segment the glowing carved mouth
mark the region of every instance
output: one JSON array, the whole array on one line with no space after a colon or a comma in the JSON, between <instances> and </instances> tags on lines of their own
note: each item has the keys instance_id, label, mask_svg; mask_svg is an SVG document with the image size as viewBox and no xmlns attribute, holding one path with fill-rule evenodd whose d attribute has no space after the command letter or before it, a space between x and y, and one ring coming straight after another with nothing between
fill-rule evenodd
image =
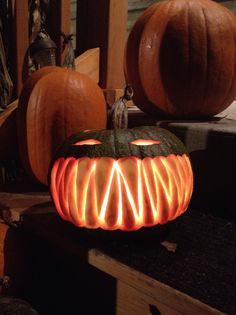
<instances>
[{"instance_id":1,"label":"glowing carved mouth","mask_svg":"<svg viewBox=\"0 0 236 315\"><path fill-rule=\"evenodd\" d=\"M191 197L193 185L193 178L192 171L188 156L184 154L181 156L172 154L166 157L160 157L152 158L148 157L141 159L134 157L121 158L117 160L108 157L94 158L91 159L87 157L76 159L72 157L68 158L59 158L54 164L51 174L51 192L57 211L63 219L69 221L78 226L92 228L100 228L112 230L116 229L127 230L135 230L143 226L149 226L157 224L162 224L174 219L183 213L187 208Z\"/></svg>"}]
</instances>

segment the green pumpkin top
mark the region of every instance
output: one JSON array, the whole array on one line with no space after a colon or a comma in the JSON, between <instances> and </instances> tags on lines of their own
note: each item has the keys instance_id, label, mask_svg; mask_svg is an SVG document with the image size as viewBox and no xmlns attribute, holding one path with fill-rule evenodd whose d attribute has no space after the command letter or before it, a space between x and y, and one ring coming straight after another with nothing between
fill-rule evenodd
<instances>
[{"instance_id":1,"label":"green pumpkin top","mask_svg":"<svg viewBox=\"0 0 236 315\"><path fill-rule=\"evenodd\" d=\"M167 156L171 154L180 155L187 153L187 151L183 143L171 132L165 129L154 126L143 126L130 129L100 130L91 130L78 133L70 137L65 141L57 152L54 160L60 157L76 157L74 158L88 157L92 158L99 157L111 157L116 159L124 157L133 156L143 159L145 157ZM145 143L140 145L137 140L150 140ZM88 144L89 141L95 140L96 144Z\"/></svg>"}]
</instances>

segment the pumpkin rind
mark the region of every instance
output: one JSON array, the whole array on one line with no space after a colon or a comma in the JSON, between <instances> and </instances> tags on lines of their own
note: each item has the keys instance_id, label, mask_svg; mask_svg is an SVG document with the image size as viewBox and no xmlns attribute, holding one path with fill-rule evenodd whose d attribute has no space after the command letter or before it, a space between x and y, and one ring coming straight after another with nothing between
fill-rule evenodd
<instances>
[{"instance_id":1,"label":"pumpkin rind","mask_svg":"<svg viewBox=\"0 0 236 315\"><path fill-rule=\"evenodd\" d=\"M53 71L41 77L34 85L29 96L27 103L23 100L19 105L18 125L21 130L20 133L25 136L19 139L20 146L25 150L21 153L21 157L28 173L43 184L47 185L47 177L49 164L55 152L65 139L74 133L87 129L106 128L106 103L102 91L94 81L87 76L71 70L65 69L58 71Z\"/></svg>"},{"instance_id":2,"label":"pumpkin rind","mask_svg":"<svg viewBox=\"0 0 236 315\"><path fill-rule=\"evenodd\" d=\"M161 156L167 156L170 154L177 154L181 155L187 152L185 147L181 141L171 132L163 128L158 128L154 126L143 126L135 128L127 129L101 130L93 130L74 134L65 141L56 154L54 158L61 157L73 157L77 158L86 156L89 157L111 157L116 159L129 156L134 156L139 158ZM160 140L160 144L147 146L138 146L131 143L133 139L143 139ZM93 139L98 140L102 143L94 146L84 145L78 149L74 143L85 140L86 139Z\"/></svg>"},{"instance_id":3,"label":"pumpkin rind","mask_svg":"<svg viewBox=\"0 0 236 315\"><path fill-rule=\"evenodd\" d=\"M25 153L28 152L28 147L26 139L27 139L27 129L25 126L27 125L26 116L27 108L29 99L33 89L39 80L46 75L56 71L64 70L60 67L54 66L47 66L33 72L31 76L27 78L24 84L21 92L19 97L18 106L16 112L17 133L17 137L19 145L19 152L21 160L23 166L32 177L35 177L31 169L29 158L28 154Z\"/></svg>"},{"instance_id":4,"label":"pumpkin rind","mask_svg":"<svg viewBox=\"0 0 236 315\"><path fill-rule=\"evenodd\" d=\"M217 114L229 106L234 99L236 92L236 17L232 12L223 6L210 0L166 0L149 7L146 11L138 20L131 31L126 45L125 62L125 74L127 82L134 88L134 101L144 112L186 117L207 116Z\"/></svg>"},{"instance_id":5,"label":"pumpkin rind","mask_svg":"<svg viewBox=\"0 0 236 315\"><path fill-rule=\"evenodd\" d=\"M152 226L158 224L164 224L174 219L186 211L191 197L193 186L193 177L191 165L187 152L182 142L171 133L161 128L153 127L140 127L131 129L103 130L82 132L67 139L57 153L51 164L49 175L49 183L51 195L59 215L65 220L79 227L94 228L100 228L113 231L117 229L131 231L146 226ZM156 144L141 146L129 143L141 137L141 139L156 140ZM91 139L95 139L95 145L91 145ZM84 143L87 138L90 144L79 144Z\"/></svg>"}]
</instances>

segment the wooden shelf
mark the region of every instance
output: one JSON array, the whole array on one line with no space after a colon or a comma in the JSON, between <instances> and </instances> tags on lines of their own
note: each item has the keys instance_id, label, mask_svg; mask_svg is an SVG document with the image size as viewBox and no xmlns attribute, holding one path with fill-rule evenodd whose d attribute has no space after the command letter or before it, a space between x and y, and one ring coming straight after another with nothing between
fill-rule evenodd
<instances>
[{"instance_id":1,"label":"wooden shelf","mask_svg":"<svg viewBox=\"0 0 236 315\"><path fill-rule=\"evenodd\" d=\"M116 310L115 314L150 314L150 310L157 311L164 315L189 314L193 315L228 314L234 314L236 310L236 304L234 300L234 295L236 288L235 262L236 248L236 224L196 211L190 210L176 221L165 237L178 244L176 253L169 252L160 243L158 236L158 229L153 231L146 241L140 235L124 238L117 237L111 232L75 228L72 224L63 221L59 218L51 202L50 196L45 193L17 194L0 193L2 216L11 223L18 225L19 230L24 232L30 238L37 237L41 244L46 244L52 249L58 248L62 257L66 258L69 264L76 261L80 261L101 271L106 275L111 276L116 282ZM227 304L222 300L227 299Z\"/></svg>"}]
</instances>

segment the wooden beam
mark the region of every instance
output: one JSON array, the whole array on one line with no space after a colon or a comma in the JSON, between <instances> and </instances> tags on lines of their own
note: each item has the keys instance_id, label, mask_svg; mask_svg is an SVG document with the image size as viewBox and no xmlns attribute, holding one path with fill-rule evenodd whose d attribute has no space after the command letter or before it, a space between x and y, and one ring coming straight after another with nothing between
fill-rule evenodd
<instances>
[{"instance_id":1,"label":"wooden beam","mask_svg":"<svg viewBox=\"0 0 236 315\"><path fill-rule=\"evenodd\" d=\"M14 68L16 69L15 73L15 77L12 79L15 83L15 92L18 97L22 89L23 81L23 72L25 56L28 48L29 43L28 34L28 0L16 0L12 2L13 15L14 23L14 39L15 46L14 44L15 56L15 63Z\"/></svg>"},{"instance_id":2,"label":"wooden beam","mask_svg":"<svg viewBox=\"0 0 236 315\"><path fill-rule=\"evenodd\" d=\"M61 31L62 32L67 35L70 33L70 1L66 0L60 0L56 1L51 1L50 3L49 14L47 18L48 33L57 46L57 65L61 65L63 61L65 52L64 53L62 52L63 48L63 39L61 35Z\"/></svg>"},{"instance_id":3,"label":"wooden beam","mask_svg":"<svg viewBox=\"0 0 236 315\"><path fill-rule=\"evenodd\" d=\"M123 59L126 36L128 1L126 0L78 0L77 5L77 43L78 55L91 48L100 47L100 86L104 89L120 89L124 86L123 63Z\"/></svg>"},{"instance_id":4,"label":"wooden beam","mask_svg":"<svg viewBox=\"0 0 236 315\"><path fill-rule=\"evenodd\" d=\"M7 107L1 114L0 112L0 161L7 160L11 158L16 158L18 155L17 137L16 124L16 111L18 103L18 101L15 101L10 104Z\"/></svg>"}]
</instances>

